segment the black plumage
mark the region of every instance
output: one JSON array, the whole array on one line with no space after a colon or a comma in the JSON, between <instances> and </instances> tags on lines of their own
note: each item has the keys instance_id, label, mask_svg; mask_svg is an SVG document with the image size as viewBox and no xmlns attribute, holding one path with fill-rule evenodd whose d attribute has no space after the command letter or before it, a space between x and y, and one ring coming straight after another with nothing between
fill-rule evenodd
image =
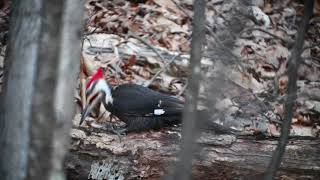
<instances>
[{"instance_id":1,"label":"black plumage","mask_svg":"<svg viewBox=\"0 0 320 180\"><path fill-rule=\"evenodd\" d=\"M113 103L104 104L106 109L113 115L117 117L122 121L126 123L126 132L132 132L143 131L149 129L157 129L175 124L181 123L183 109L184 105L183 101L171 96L163 94L145 87L139 85L131 84L125 84L119 86L112 90L111 95L112 93Z\"/></svg>"},{"instance_id":2,"label":"black plumage","mask_svg":"<svg viewBox=\"0 0 320 180\"><path fill-rule=\"evenodd\" d=\"M86 85L86 93L88 104L82 112L82 116L79 123L81 125L94 108L102 102L107 110L113 115L117 117L126 124L125 127L120 126L116 127L112 124L106 123L106 130L111 126L111 131L112 131L118 134L122 132L137 132L152 129L156 129L181 123L184 106L184 102L174 97L155 91L143 86L134 84L127 84L121 85L113 89L104 78L104 74L102 68L99 68ZM204 110L200 110L195 113L198 113L197 125L199 128L208 130L212 129L219 133L239 133L229 128L226 128L219 124L215 123L211 120L210 112Z\"/></svg>"}]
</instances>

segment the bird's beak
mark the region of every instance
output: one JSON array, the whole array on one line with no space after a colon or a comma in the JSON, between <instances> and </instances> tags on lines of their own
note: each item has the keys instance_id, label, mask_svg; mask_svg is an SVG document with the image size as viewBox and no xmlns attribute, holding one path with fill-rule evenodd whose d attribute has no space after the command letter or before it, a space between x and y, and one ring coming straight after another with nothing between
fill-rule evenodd
<instances>
[{"instance_id":1,"label":"bird's beak","mask_svg":"<svg viewBox=\"0 0 320 180\"><path fill-rule=\"evenodd\" d=\"M82 112L82 113L79 125L81 125L85 119L90 113L95 106L100 103L105 95L104 92L98 92L98 93L95 97L93 96L88 97L88 100L92 99L93 98L94 98L84 109ZM89 100L88 102L90 102Z\"/></svg>"}]
</instances>

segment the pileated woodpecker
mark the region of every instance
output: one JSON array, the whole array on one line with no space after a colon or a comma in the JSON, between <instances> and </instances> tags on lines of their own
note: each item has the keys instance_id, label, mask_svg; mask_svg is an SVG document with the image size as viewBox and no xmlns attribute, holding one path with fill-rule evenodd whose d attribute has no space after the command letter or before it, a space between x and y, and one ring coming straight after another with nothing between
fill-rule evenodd
<instances>
[{"instance_id":1,"label":"pileated woodpecker","mask_svg":"<svg viewBox=\"0 0 320 180\"><path fill-rule=\"evenodd\" d=\"M114 88L111 87L104 78L103 70L100 67L87 84L86 95L89 103L82 112L82 116L80 121L80 125L82 124L86 117L97 104L102 102L106 110L107 110L113 115L117 117L127 125L123 128L126 132L139 131L150 129L156 129L180 123L182 118L182 113L184 106L183 101L171 96L163 94L140 85L132 84L124 84Z\"/></svg>"}]
</instances>

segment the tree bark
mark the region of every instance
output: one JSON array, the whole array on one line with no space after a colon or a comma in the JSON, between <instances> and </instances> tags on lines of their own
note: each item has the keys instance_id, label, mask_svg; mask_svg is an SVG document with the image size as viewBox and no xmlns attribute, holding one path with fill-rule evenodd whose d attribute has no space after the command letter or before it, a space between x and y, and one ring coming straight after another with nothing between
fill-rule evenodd
<instances>
[{"instance_id":1,"label":"tree bark","mask_svg":"<svg viewBox=\"0 0 320 180\"><path fill-rule=\"evenodd\" d=\"M35 74L36 80L34 83L34 89L32 103L32 111L30 141L30 145L28 167L28 179L48 179L51 175L51 169L53 169L53 163L52 165L54 150L54 130L59 127L56 123L55 109L54 105L55 91L57 85L58 65L58 61L60 50L59 46L61 41L61 26L62 22L63 0L45 1L42 7L42 22L40 35L38 59L36 65L37 70Z\"/></svg>"},{"instance_id":2,"label":"tree bark","mask_svg":"<svg viewBox=\"0 0 320 180\"><path fill-rule=\"evenodd\" d=\"M10 31L11 35L8 47L7 57L5 61L6 76L6 81L1 103L1 130L0 141L2 146L1 151L0 175L2 179L64 179L64 174L62 164L68 143L72 117L74 112L73 95L76 79L76 72L79 68L80 48L80 41L83 1L77 2L70 0L66 1L60 0L51 1L31 0L25 1L15 1L13 12L12 25Z\"/></svg>"},{"instance_id":3,"label":"tree bark","mask_svg":"<svg viewBox=\"0 0 320 180\"><path fill-rule=\"evenodd\" d=\"M274 177L279 167L288 142L293 115L293 111L296 97L297 97L297 89L298 69L301 59L301 55L303 51L304 38L309 26L309 20L312 15L313 6L314 2L313 0L306 0L305 5L304 16L299 29L297 35L296 41L292 50L292 54L289 60L289 64L288 73L289 82L287 91L288 97L286 101L285 106L284 120L281 126L281 134L278 145L273 154L273 158L271 160L266 172L265 180L272 180Z\"/></svg>"},{"instance_id":4,"label":"tree bark","mask_svg":"<svg viewBox=\"0 0 320 180\"><path fill-rule=\"evenodd\" d=\"M67 157L65 164L68 179L85 179L89 177L93 179L97 179L98 175L106 177L110 179L122 178L127 179L160 179L166 174L173 163L176 162L176 156L179 152L180 132L179 128L170 128L159 131L153 131L142 133L130 134L123 138L121 143L116 135L107 134L96 129L91 129L79 128L71 131L72 141L70 149L71 153ZM277 139L259 139L253 136L216 135L211 132L204 132L197 141L200 151L195 154L196 158L193 162L192 176L194 179L261 179L264 172L272 156L273 151L277 145ZM320 161L319 157L320 139L311 139L299 137L300 138L290 138L277 178L281 177L286 177L295 179L302 178L317 179L320 175Z\"/></svg>"},{"instance_id":5,"label":"tree bark","mask_svg":"<svg viewBox=\"0 0 320 180\"><path fill-rule=\"evenodd\" d=\"M182 126L182 136L181 151L178 156L179 160L174 168L173 174L168 176L166 179L171 180L178 179L182 179L186 180L190 179L193 158L196 147L195 144L195 140L199 130L195 119L198 119L197 114L197 108L199 96L201 76L201 60L203 53L203 47L205 40L205 18L206 0L199 0L194 2L194 11L193 26L191 46L190 59L189 71L191 74L188 79L189 84L186 92L187 102L185 106L183 117Z\"/></svg>"},{"instance_id":6,"label":"tree bark","mask_svg":"<svg viewBox=\"0 0 320 180\"><path fill-rule=\"evenodd\" d=\"M0 140L1 145L0 152L0 173L1 179L12 179L16 180L25 179L27 170L28 153L29 145L29 131L31 115L32 96L34 88L33 87L33 82L35 81L36 61L38 60L39 46L39 41L41 21L40 8L41 10L41 2L34 0L27 0L23 1L14 1L12 5L12 14L9 38L4 69L5 71L3 90L1 95L0 124L1 131Z\"/></svg>"},{"instance_id":7,"label":"tree bark","mask_svg":"<svg viewBox=\"0 0 320 180\"><path fill-rule=\"evenodd\" d=\"M82 19L84 8L84 0L65 0L65 5L63 10L62 39L60 45L60 54L58 64L57 82L54 96L54 110L53 115L56 119L56 128L54 132L53 141L54 148L53 157L53 166L52 173L60 175L64 174L63 165L64 158L68 150L68 146L70 143L70 137L69 133L71 128L71 119L73 118L75 109L74 98L74 91L76 84L76 75L79 70L80 48L80 39L82 32Z\"/></svg>"}]
</instances>

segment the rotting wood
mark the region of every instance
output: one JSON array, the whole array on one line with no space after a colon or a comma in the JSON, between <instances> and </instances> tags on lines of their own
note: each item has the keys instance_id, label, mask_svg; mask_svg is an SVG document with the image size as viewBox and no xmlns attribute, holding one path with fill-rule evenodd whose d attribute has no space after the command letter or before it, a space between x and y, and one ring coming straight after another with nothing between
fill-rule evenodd
<instances>
[{"instance_id":1,"label":"rotting wood","mask_svg":"<svg viewBox=\"0 0 320 180\"><path fill-rule=\"evenodd\" d=\"M127 179L160 179L166 172L168 165L176 160L176 155L179 151L178 146L180 142L180 128L174 127L156 131L152 131L141 133L131 133L124 137L120 143L117 136L109 134L96 130L92 131L84 128L79 129L75 128L72 132L72 143L70 148L70 152L65 162L65 166L67 171L68 179L84 179L88 177L92 164L97 162L104 163L108 165L116 163L119 167L118 172ZM193 175L194 179L219 179L246 178L250 177L255 178L259 178L266 167L277 144L277 139L265 139L259 140L252 136L216 135L211 132L206 132L197 140L201 148L197 154L194 164ZM301 138L297 139L290 139L284 159L279 173L277 177L284 176L295 178L302 177L308 177L311 179L315 179L320 176L320 159L318 155L320 147L320 139Z\"/></svg>"}]
</instances>

